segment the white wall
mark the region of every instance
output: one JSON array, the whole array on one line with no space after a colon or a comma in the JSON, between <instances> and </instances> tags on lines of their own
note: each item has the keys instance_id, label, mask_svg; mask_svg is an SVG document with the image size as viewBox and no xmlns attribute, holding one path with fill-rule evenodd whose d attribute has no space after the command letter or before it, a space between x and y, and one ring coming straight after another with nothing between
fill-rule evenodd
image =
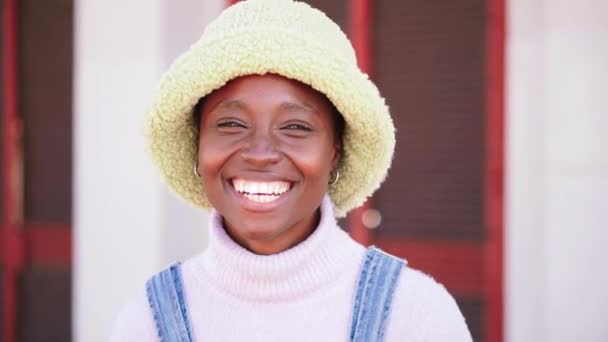
<instances>
[{"instance_id":1,"label":"white wall","mask_svg":"<svg viewBox=\"0 0 608 342\"><path fill-rule=\"evenodd\" d=\"M182 0L178 1L161 1L162 21L163 28L160 37L162 45L161 56L163 61L162 70L166 70L172 61L180 54L188 49L202 34L205 26L221 12L225 5L225 0ZM199 251L206 245L207 231L201 229L201 223L206 224L206 213L187 204L169 191L167 187L163 186L163 205L165 214L161 233L163 258L163 264L170 263L177 259L182 260Z\"/></svg>"},{"instance_id":2,"label":"white wall","mask_svg":"<svg viewBox=\"0 0 608 342\"><path fill-rule=\"evenodd\" d=\"M506 283L506 327L507 341L608 341L608 272L608 254L608 151L608 100L606 92L608 81L608 2L601 0L568 1L564 0L509 0L508 4L507 77L507 140Z\"/></svg>"},{"instance_id":3,"label":"white wall","mask_svg":"<svg viewBox=\"0 0 608 342\"><path fill-rule=\"evenodd\" d=\"M77 0L75 14L74 147L75 199L74 216L75 234L74 238L73 317L74 341L107 341L112 322L120 307L137 291L142 291L145 280L156 271L175 260L184 258L202 249L206 239L206 214L189 206L178 199L166 189L146 153L142 133L142 115L151 98L160 75L176 55L199 37L206 23L220 11L223 5L223 0L203 1L192 0L172 1L149 0L111 1Z\"/></svg>"}]
</instances>

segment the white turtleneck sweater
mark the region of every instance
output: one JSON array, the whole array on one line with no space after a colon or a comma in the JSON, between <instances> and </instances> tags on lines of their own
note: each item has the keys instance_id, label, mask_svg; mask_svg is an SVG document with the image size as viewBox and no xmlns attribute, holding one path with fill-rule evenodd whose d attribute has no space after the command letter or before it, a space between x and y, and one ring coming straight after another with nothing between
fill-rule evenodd
<instances>
[{"instance_id":1,"label":"white turtleneck sweater","mask_svg":"<svg viewBox=\"0 0 608 342\"><path fill-rule=\"evenodd\" d=\"M255 255L232 241L222 227L220 215L216 212L211 214L209 247L202 253L181 264L187 305L195 341L348 341L354 291L365 250L337 226L329 200L326 196L321 207L321 221L313 234L297 246L278 254L267 256ZM404 266L395 294L385 336L386 342L401 341L472 341L465 322L454 300L444 287L425 274ZM120 313L115 323L111 341L158 341L155 324L147 300L144 287L141 291Z\"/></svg>"}]
</instances>

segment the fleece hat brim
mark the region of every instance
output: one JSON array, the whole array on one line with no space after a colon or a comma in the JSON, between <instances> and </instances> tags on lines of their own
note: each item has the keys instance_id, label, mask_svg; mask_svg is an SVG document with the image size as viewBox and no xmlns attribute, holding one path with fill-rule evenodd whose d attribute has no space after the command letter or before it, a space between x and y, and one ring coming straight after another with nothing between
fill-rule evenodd
<instances>
[{"instance_id":1,"label":"fleece hat brim","mask_svg":"<svg viewBox=\"0 0 608 342\"><path fill-rule=\"evenodd\" d=\"M303 3L283 0L251 0L239 3L227 9L208 27L199 41L174 62L162 78L156 96L146 116L146 136L151 156L170 187L187 201L204 208L211 207L199 178L192 172L197 160L198 132L193 109L200 99L234 79L244 75L273 73L302 82L327 96L345 120L342 157L339 167L340 179L328 188L337 217L342 217L350 210L362 204L380 185L385 178L391 163L395 144L394 126L387 107L377 88L358 67L352 46L340 28L321 12Z\"/></svg>"}]
</instances>

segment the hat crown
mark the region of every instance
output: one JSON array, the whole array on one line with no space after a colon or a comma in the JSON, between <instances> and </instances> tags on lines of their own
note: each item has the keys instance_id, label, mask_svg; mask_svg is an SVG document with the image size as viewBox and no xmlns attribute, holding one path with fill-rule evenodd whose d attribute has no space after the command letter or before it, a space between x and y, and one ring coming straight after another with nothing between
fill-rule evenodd
<instances>
[{"instance_id":1,"label":"hat crown","mask_svg":"<svg viewBox=\"0 0 608 342\"><path fill-rule=\"evenodd\" d=\"M205 43L212 40L222 39L233 34L238 34L244 31L260 31L269 30L282 32L301 39L308 44L321 45L327 52L333 52L335 56L351 64L356 65L356 56L353 47L345 34L336 23L335 23L322 12L302 2L287 0L250 0L241 1L227 9L207 26L200 43Z\"/></svg>"}]
</instances>

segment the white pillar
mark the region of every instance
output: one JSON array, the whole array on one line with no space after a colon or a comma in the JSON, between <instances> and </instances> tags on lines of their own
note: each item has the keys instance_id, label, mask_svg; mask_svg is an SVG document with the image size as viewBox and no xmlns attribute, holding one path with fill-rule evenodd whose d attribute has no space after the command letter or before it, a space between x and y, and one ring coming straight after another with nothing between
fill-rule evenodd
<instances>
[{"instance_id":1,"label":"white pillar","mask_svg":"<svg viewBox=\"0 0 608 342\"><path fill-rule=\"evenodd\" d=\"M543 10L540 0L512 0L507 2L506 82L506 128L505 231L505 290L504 297L506 341L542 341L543 279L544 268L543 241L544 179L544 124L545 120L544 43Z\"/></svg>"},{"instance_id":2,"label":"white pillar","mask_svg":"<svg viewBox=\"0 0 608 342\"><path fill-rule=\"evenodd\" d=\"M608 170L608 105L606 94L608 79L608 2L601 0L568 1L564 0L510 0L509 5L507 116L508 121L507 194L507 258L506 329L508 341L608 341L608 326L604 323L608 313L608 256L606 252L608 244Z\"/></svg>"},{"instance_id":3,"label":"white pillar","mask_svg":"<svg viewBox=\"0 0 608 342\"><path fill-rule=\"evenodd\" d=\"M179 1L161 1L164 27L159 38L162 44L161 56L163 60L162 71L166 70L172 61L180 54L187 50L201 36L206 25L219 14L225 5L226 0L181 0ZM183 260L195 253L199 252L206 245L207 231L201 227L206 227L207 222L206 213L186 203L175 195L169 192L167 187L163 185L163 206L165 215L161 233L163 266L178 259Z\"/></svg>"},{"instance_id":4,"label":"white pillar","mask_svg":"<svg viewBox=\"0 0 608 342\"><path fill-rule=\"evenodd\" d=\"M74 199L73 335L75 341L106 341L110 333L112 322L121 306L138 291L142 291L146 279L167 264L200 251L206 244L206 214L185 204L166 189L145 150L142 118L161 74L175 56L198 38L209 19L217 15L223 6L223 0L170 2L157 0L105 1L77 0L75 14L74 159L75 188Z\"/></svg>"},{"instance_id":5,"label":"white pillar","mask_svg":"<svg viewBox=\"0 0 608 342\"><path fill-rule=\"evenodd\" d=\"M608 3L604 0L584 0L575 2L564 0L546 1L545 25L547 33L546 48L546 86L547 91L546 124L546 180L547 188L545 200L546 245L545 252L546 264L544 297L546 304L545 324L547 341L608 341L608 326L605 321L608 316L608 248L608 120L607 84L608 80Z\"/></svg>"}]
</instances>

